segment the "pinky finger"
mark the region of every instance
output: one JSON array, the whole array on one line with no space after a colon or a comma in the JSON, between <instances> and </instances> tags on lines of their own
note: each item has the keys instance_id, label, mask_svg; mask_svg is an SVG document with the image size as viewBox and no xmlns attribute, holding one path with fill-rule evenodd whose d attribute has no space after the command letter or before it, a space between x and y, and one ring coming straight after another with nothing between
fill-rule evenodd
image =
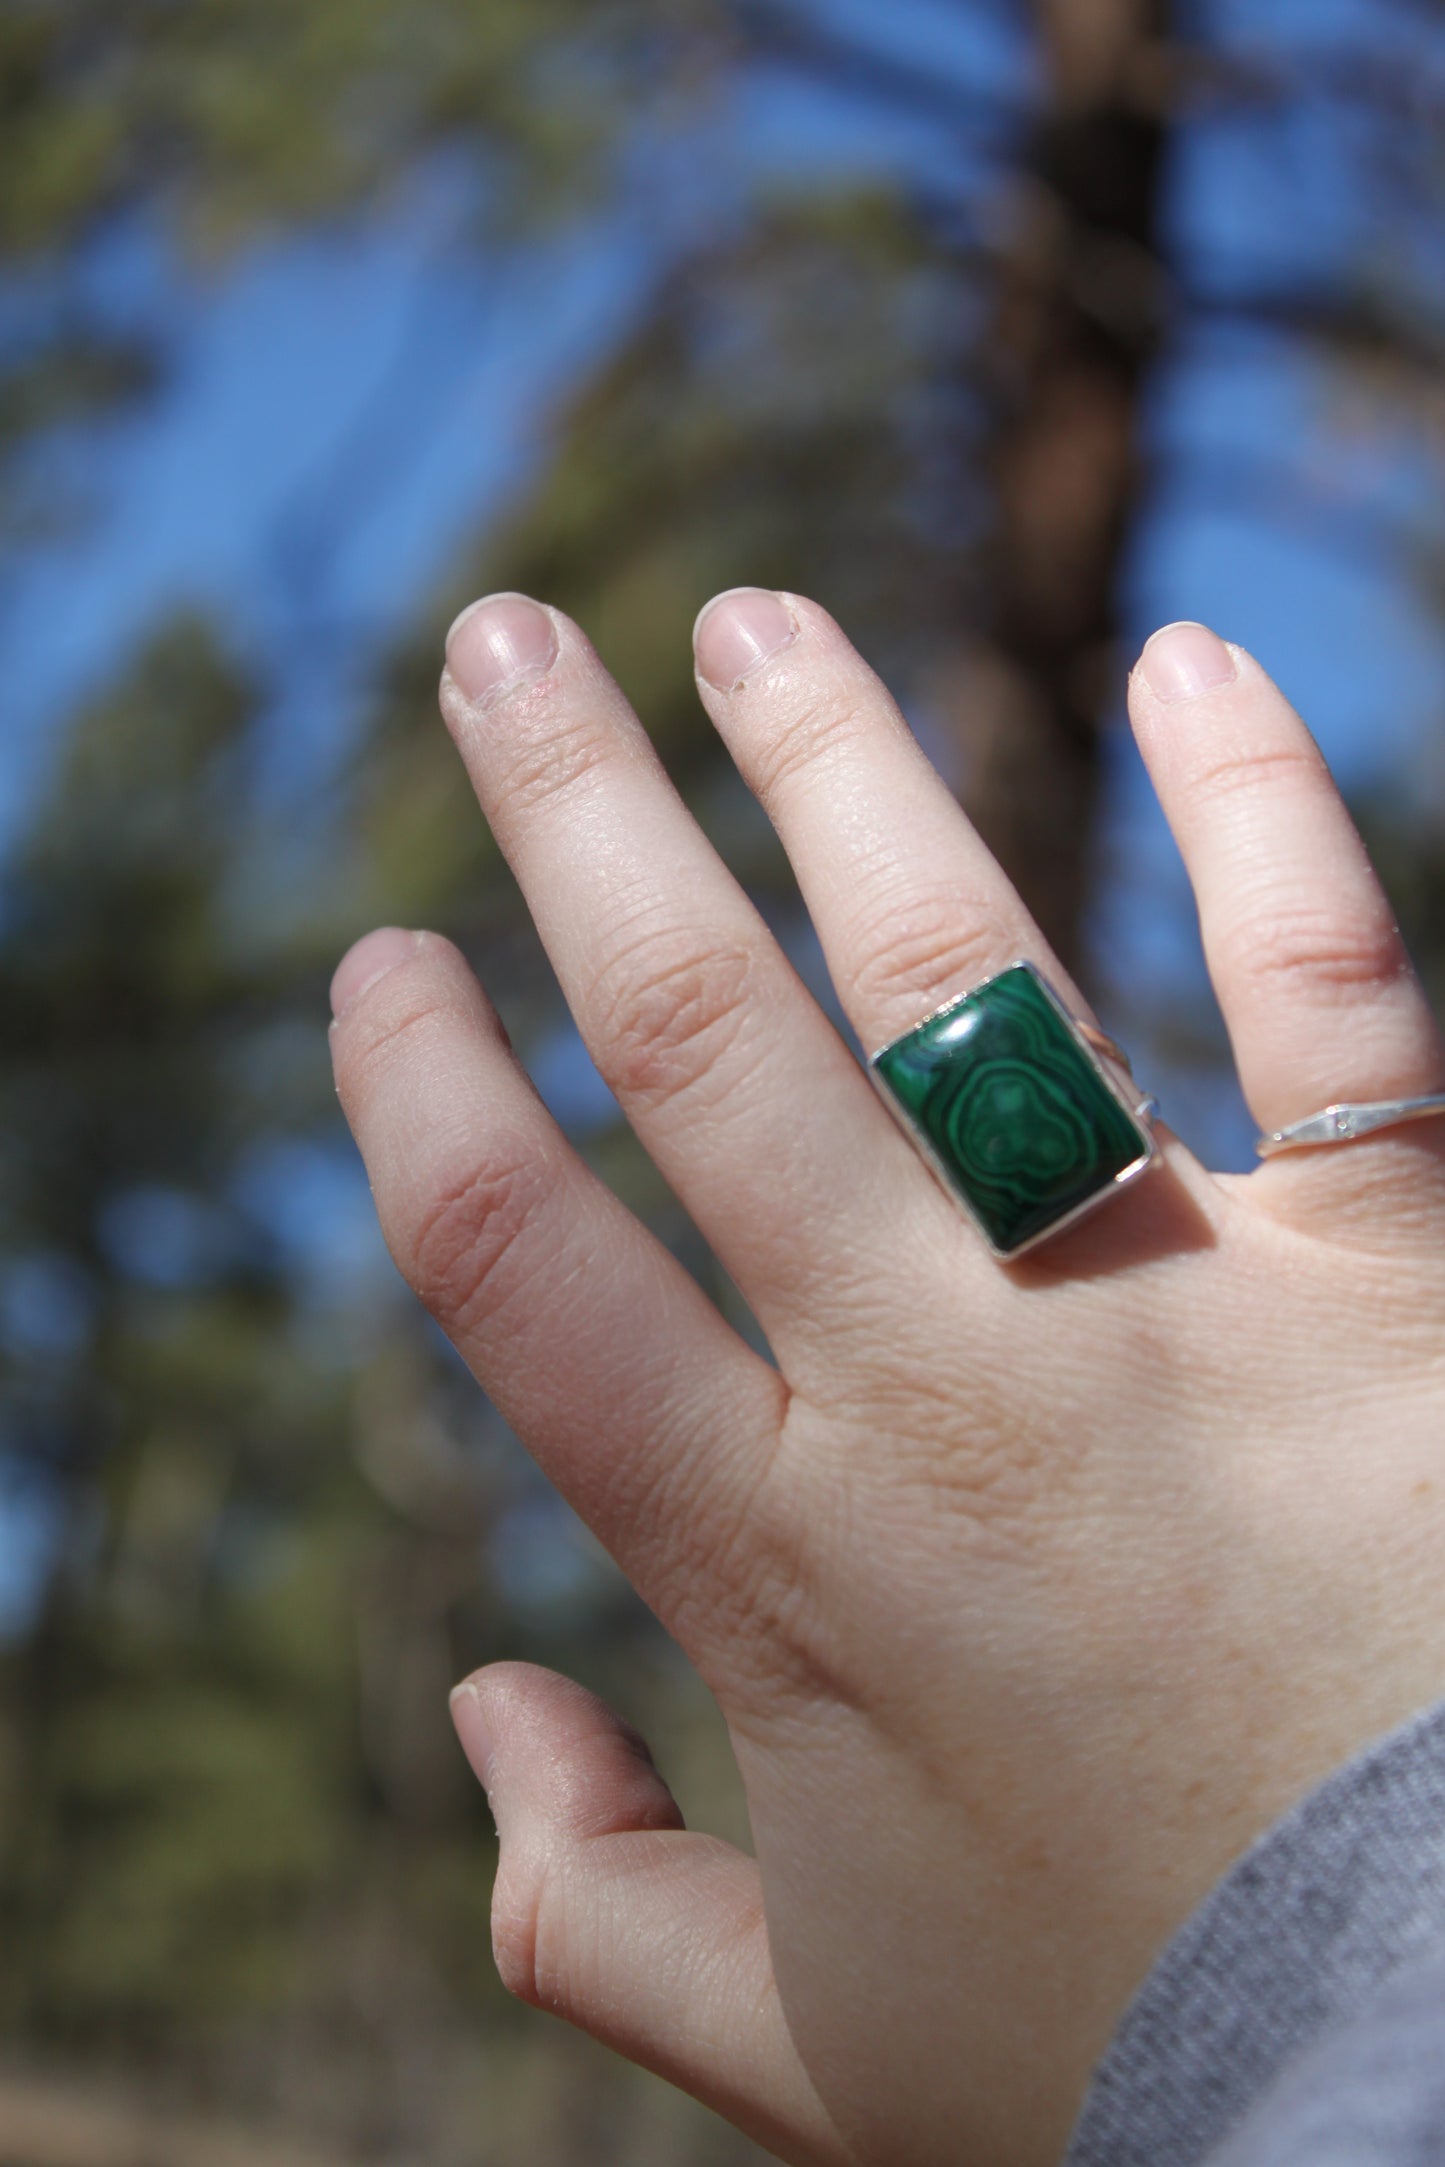
<instances>
[{"instance_id":1,"label":"pinky finger","mask_svg":"<svg viewBox=\"0 0 1445 2167\"><path fill-rule=\"evenodd\" d=\"M1445 1049L1401 940L1389 903L1322 755L1300 717L1254 659L1200 625L1170 626L1150 640L1131 683L1131 715L1144 756L1191 876L1208 960L1250 1108L1267 1136L1342 1102L1403 1100L1436 1092L1445 1084ZM1391 1164L1411 1192L1430 1161L1418 1145L1438 1142L1438 1123L1427 1130L1386 1130L1366 1149L1300 1153L1270 1172L1268 1194L1312 1215L1318 1206L1336 1220L1345 1197L1363 1181L1372 1193Z\"/></svg>"},{"instance_id":2,"label":"pinky finger","mask_svg":"<svg viewBox=\"0 0 1445 2167\"><path fill-rule=\"evenodd\" d=\"M511 1663L491 1666L464 1682L452 1695L453 1718L466 1755L488 1793L502 1846L492 1914L494 1947L503 1982L518 1997L558 2016L689 2093L795 2167L836 2167L845 2156L789 2036L774 1981L756 1863L721 1840L688 1831L641 1738L593 1696L554 1672Z\"/></svg>"}]
</instances>

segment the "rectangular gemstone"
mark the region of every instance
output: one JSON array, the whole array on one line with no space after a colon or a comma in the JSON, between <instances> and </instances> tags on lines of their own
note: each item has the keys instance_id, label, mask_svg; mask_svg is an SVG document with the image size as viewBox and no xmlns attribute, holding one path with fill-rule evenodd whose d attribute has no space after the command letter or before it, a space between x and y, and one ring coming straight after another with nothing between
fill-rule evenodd
<instances>
[{"instance_id":1,"label":"rectangular gemstone","mask_svg":"<svg viewBox=\"0 0 1445 2167\"><path fill-rule=\"evenodd\" d=\"M947 1183L962 1199L999 1255L1009 1256L1025 1248L1106 1194L1152 1158L1152 1139L1093 1055L1066 1011L1031 964L1008 968L921 1024L873 1058L872 1071Z\"/></svg>"}]
</instances>

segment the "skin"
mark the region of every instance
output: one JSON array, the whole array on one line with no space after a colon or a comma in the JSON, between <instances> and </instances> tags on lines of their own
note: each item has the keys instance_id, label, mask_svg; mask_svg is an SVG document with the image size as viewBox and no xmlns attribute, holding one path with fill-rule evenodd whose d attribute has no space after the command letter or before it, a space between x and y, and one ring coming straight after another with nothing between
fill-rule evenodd
<instances>
[{"instance_id":1,"label":"skin","mask_svg":"<svg viewBox=\"0 0 1445 2167\"><path fill-rule=\"evenodd\" d=\"M464 959L440 937L386 929L357 945L334 982L336 1075L396 1262L505 1415L695 1661L726 1715L747 1790L757 1860L685 1828L641 1741L575 1684L523 1665L484 1668L454 1695L456 1726L500 1828L494 1946L507 1985L698 2095L789 2162L1025 2167L1059 2158L1096 2058L1160 1947L1248 1842L1329 1769L1445 1690L1445 1122L1214 1177L1168 1131L1154 1172L1027 1260L1001 1267L932 1178L675 794L636 719L575 624L508 596L476 607L453 629L441 706L485 813L518 877L590 1050L642 1139L761 1321L776 1367L743 1344L669 1255L588 1172L547 1116ZM1195 626L1157 634L1130 683L1132 725L1193 879L1210 966L1252 1112L1267 1131L1331 1104L1445 1088L1445 1054L1367 859L1307 730L1256 662ZM870 1048L1021 955L1089 1013L873 674L816 604L744 590L705 611L697 634L703 704L785 842L847 1015Z\"/></svg>"}]
</instances>

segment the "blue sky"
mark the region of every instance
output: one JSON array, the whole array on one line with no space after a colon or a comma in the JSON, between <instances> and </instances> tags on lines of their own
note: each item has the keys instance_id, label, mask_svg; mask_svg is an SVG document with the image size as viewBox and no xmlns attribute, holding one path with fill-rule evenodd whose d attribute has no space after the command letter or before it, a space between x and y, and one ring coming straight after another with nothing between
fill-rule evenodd
<instances>
[{"instance_id":1,"label":"blue sky","mask_svg":"<svg viewBox=\"0 0 1445 2167\"><path fill-rule=\"evenodd\" d=\"M444 181L421 185L387 222L258 252L209 277L183 269L151 230L110 235L84 273L88 302L113 321L163 328L172 361L161 394L130 419L49 448L57 480L81 479L96 513L73 542L34 552L0 591L6 714L0 775L0 839L15 832L73 703L123 665L127 651L181 598L216 605L242 651L258 660L311 750L344 723L349 696L459 548L527 478L559 395L625 331L669 254L738 204L751 175L835 168L923 171L934 185L967 188L958 149L944 133L771 74L754 82L668 181L555 245L479 264L465 242L473 207ZM1178 614L1205 615L1259 650L1293 689L1344 770L1413 756L1440 671L1440 636L1408 594L1399 570L1333 544L1323 514L1357 499L1406 506L1421 467L1371 444L1348 459L1320 406L1323 392L1269 342L1197 340L1167 370L1154 414L1164 487L1136 551L1135 630ZM1204 276L1346 261L1370 249L1336 127L1325 115L1296 129L1283 159L1275 137L1225 125L1191 130L1173 179L1181 254ZM1018 89L1018 54L1003 10L908 0L887 12L887 45L971 81ZM1307 476L1305 515L1269 526L1251 504L1234 514L1199 485L1215 467L1257 455ZM1245 13L1252 38L1349 24L1357 9L1272 3ZM817 0L823 11L879 40L877 14L858 0Z\"/></svg>"}]
</instances>

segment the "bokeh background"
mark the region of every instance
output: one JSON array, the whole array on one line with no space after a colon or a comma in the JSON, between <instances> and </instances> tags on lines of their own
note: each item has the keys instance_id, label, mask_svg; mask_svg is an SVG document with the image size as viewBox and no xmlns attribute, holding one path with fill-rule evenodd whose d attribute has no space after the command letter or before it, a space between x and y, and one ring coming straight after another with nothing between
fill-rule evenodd
<instances>
[{"instance_id":1,"label":"bokeh background","mask_svg":"<svg viewBox=\"0 0 1445 2167\"><path fill-rule=\"evenodd\" d=\"M584 1150L735 1314L736 1303L586 1059L434 712L441 639L455 609L494 585L531 589L575 613L633 696L687 796L825 1000L830 997L778 850L701 720L687 636L701 602L735 582L783 583L827 602L898 690L912 721L1189 1140L1220 1164L1247 1164L1253 1134L1230 1077L1182 875L1121 722L1124 671L1155 623L1198 615L1257 650L1308 714L1367 826L1438 997L1445 952L1445 6L1430 0L132 0L5 0L0 34L0 2167L484 2167L740 2163L760 2156L705 2113L501 1995L488 1956L491 1825L450 1737L445 1690L472 1663L522 1655L581 1675L646 1729L692 1820L746 1835L726 1737L697 1681L410 1302L386 1259L329 1083L324 989L343 946L383 920L443 927L473 955L550 1102Z\"/></svg>"}]
</instances>

